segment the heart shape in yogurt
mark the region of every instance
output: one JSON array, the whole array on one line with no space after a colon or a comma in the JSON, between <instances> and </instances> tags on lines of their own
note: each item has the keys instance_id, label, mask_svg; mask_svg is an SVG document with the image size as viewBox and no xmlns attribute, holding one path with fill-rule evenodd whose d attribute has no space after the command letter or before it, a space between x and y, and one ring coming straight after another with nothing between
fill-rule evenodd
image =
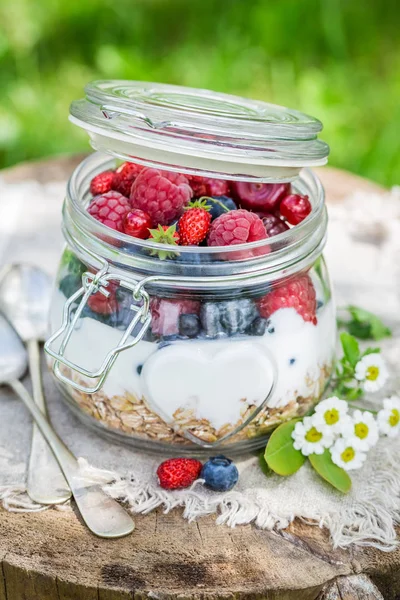
<instances>
[{"instance_id":1,"label":"heart shape in yogurt","mask_svg":"<svg viewBox=\"0 0 400 600\"><path fill-rule=\"evenodd\" d=\"M275 377L275 368L272 357L263 345L248 340L232 341L221 340L205 341L196 340L174 343L158 350L147 359L143 366L141 377L144 387L144 395L151 409L183 435L198 443L209 445L218 443L242 429L260 410L273 390Z\"/></svg>"}]
</instances>

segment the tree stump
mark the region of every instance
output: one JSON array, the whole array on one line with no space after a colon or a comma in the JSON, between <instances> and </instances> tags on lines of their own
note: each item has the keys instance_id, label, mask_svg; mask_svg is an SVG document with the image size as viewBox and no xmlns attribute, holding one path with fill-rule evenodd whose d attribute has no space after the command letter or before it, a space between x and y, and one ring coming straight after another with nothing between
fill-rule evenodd
<instances>
[{"instance_id":1,"label":"tree stump","mask_svg":"<svg viewBox=\"0 0 400 600\"><path fill-rule=\"evenodd\" d=\"M179 510L166 514L159 510L135 517L136 529L133 535L119 540L103 540L91 535L75 513L52 510L32 514L10 513L0 509L0 600L120 600L150 598L165 599L215 599L219 598L285 600L394 600L400 596L400 550L387 554L370 548L342 550L332 550L327 530L295 521L285 530L274 532L262 531L251 525L231 528L216 525L214 515L190 524L181 517ZM30 179L41 181L66 179L81 157L63 157L35 163L27 163L2 172L2 176L10 183ZM373 183L345 172L330 168L318 170L327 192L328 202L338 202L355 188L376 191L382 189Z\"/></svg>"}]
</instances>

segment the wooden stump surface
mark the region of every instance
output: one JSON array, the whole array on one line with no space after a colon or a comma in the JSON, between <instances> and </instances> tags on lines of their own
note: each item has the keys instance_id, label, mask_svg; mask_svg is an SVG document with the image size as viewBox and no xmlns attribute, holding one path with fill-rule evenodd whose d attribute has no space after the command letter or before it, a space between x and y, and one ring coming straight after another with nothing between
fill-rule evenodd
<instances>
[{"instance_id":1,"label":"wooden stump surface","mask_svg":"<svg viewBox=\"0 0 400 600\"><path fill-rule=\"evenodd\" d=\"M262 531L251 525L230 528L216 525L214 515L189 524L176 509L166 516L161 510L135 517L136 531L129 537L118 540L102 540L89 533L75 512L51 510L33 514L9 513L0 509L0 600L125 600L134 598L181 599L219 598L285 600L376 600L381 599L394 600L400 598L400 549L389 554L369 548L332 551L327 531L296 521L285 530L277 532ZM32 178L42 182L65 179L82 157L62 157L45 161L20 165L0 173L10 183ZM319 169L319 175L326 189L328 202L339 201L354 189L381 191L379 186L349 173L330 168Z\"/></svg>"}]
</instances>

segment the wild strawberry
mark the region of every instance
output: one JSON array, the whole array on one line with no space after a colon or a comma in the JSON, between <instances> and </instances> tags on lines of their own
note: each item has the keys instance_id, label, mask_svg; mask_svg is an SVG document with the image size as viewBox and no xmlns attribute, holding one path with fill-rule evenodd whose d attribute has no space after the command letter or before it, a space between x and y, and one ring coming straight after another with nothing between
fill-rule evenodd
<instances>
[{"instance_id":1,"label":"wild strawberry","mask_svg":"<svg viewBox=\"0 0 400 600\"><path fill-rule=\"evenodd\" d=\"M193 484L199 477L202 469L202 463L196 459L186 458L173 458L165 461L158 466L157 473L159 483L162 488L171 490L176 489L186 488Z\"/></svg>"},{"instance_id":2,"label":"wild strawberry","mask_svg":"<svg viewBox=\"0 0 400 600\"><path fill-rule=\"evenodd\" d=\"M176 224L169 226L165 226L159 225L157 229L150 229L150 235L149 240L162 244L168 245L173 247L178 245L180 240L179 234L176 230ZM158 256L162 260L169 258L173 258L177 256L177 253L173 251L151 249L150 254L154 256Z\"/></svg>"},{"instance_id":3,"label":"wild strawberry","mask_svg":"<svg viewBox=\"0 0 400 600\"><path fill-rule=\"evenodd\" d=\"M184 246L191 245L197 245L203 241L206 237L211 223L210 205L208 204L206 198L189 203L184 209L184 213L180 218L178 223L180 240L180 244Z\"/></svg>"},{"instance_id":4,"label":"wild strawberry","mask_svg":"<svg viewBox=\"0 0 400 600\"><path fill-rule=\"evenodd\" d=\"M144 166L129 162L126 162L121 165L117 169L114 174L112 188L113 189L119 192L128 198L130 197L132 185L138 175L144 168Z\"/></svg>"},{"instance_id":5,"label":"wild strawberry","mask_svg":"<svg viewBox=\"0 0 400 600\"><path fill-rule=\"evenodd\" d=\"M243 182L231 182L231 186L233 197L241 208L257 212L272 212L278 205L280 201L286 194L290 193L290 183L276 184L265 183Z\"/></svg>"},{"instance_id":6,"label":"wild strawberry","mask_svg":"<svg viewBox=\"0 0 400 600\"><path fill-rule=\"evenodd\" d=\"M180 216L184 207L190 199L193 194L186 177L178 173L174 173L151 168L145 168L138 176L133 184L130 199L133 208L138 208L148 213L152 220L153 226L162 225L167 225Z\"/></svg>"},{"instance_id":7,"label":"wild strawberry","mask_svg":"<svg viewBox=\"0 0 400 600\"><path fill-rule=\"evenodd\" d=\"M122 231L124 218L131 208L128 200L121 193L114 191L109 191L109 192L95 197L90 204L87 210L94 218L110 228L118 231Z\"/></svg>"},{"instance_id":8,"label":"wild strawberry","mask_svg":"<svg viewBox=\"0 0 400 600\"><path fill-rule=\"evenodd\" d=\"M123 228L124 233L133 237L142 239L146 239L150 236L151 220L150 216L142 210L138 209L133 209L129 212L128 212L124 219Z\"/></svg>"},{"instance_id":9,"label":"wild strawberry","mask_svg":"<svg viewBox=\"0 0 400 600\"><path fill-rule=\"evenodd\" d=\"M303 196L298 194L290 194L283 199L280 204L279 207L280 214L292 225L297 225L307 217L311 212L312 206L307 196Z\"/></svg>"},{"instance_id":10,"label":"wild strawberry","mask_svg":"<svg viewBox=\"0 0 400 600\"><path fill-rule=\"evenodd\" d=\"M114 177L114 172L109 170L110 171L105 171L97 175L91 180L90 187L90 191L93 196L95 196L109 192L112 188Z\"/></svg>"},{"instance_id":11,"label":"wild strawberry","mask_svg":"<svg viewBox=\"0 0 400 600\"><path fill-rule=\"evenodd\" d=\"M280 285L267 294L257 302L260 316L266 318L270 317L273 313L282 308L293 308L303 317L304 321L311 322L315 325L317 324L316 309L316 293L311 279L307 273L293 278Z\"/></svg>"}]
</instances>

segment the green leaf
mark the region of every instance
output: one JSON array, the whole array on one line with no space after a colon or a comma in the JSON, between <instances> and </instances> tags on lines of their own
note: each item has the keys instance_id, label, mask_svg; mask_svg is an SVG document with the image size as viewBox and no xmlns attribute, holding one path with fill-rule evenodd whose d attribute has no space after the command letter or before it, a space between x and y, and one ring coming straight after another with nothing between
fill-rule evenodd
<instances>
[{"instance_id":1,"label":"green leaf","mask_svg":"<svg viewBox=\"0 0 400 600\"><path fill-rule=\"evenodd\" d=\"M363 394L363 392L361 388L357 387L353 388L348 388L345 394L345 399L350 400L352 400L360 398Z\"/></svg>"},{"instance_id":2,"label":"green leaf","mask_svg":"<svg viewBox=\"0 0 400 600\"><path fill-rule=\"evenodd\" d=\"M377 354L381 352L381 349L379 348L373 348L369 347L363 352L362 356L364 356L372 354Z\"/></svg>"},{"instance_id":3,"label":"green leaf","mask_svg":"<svg viewBox=\"0 0 400 600\"><path fill-rule=\"evenodd\" d=\"M297 422L301 421L301 419L295 419L288 422L281 424L272 434L269 439L264 455L267 465L276 473L283 476L287 476L295 473L305 462L305 457L301 452L293 447L294 440L291 436Z\"/></svg>"},{"instance_id":4,"label":"green leaf","mask_svg":"<svg viewBox=\"0 0 400 600\"><path fill-rule=\"evenodd\" d=\"M313 454L309 456L310 463L314 469L324 480L343 493L347 493L351 487L351 480L347 472L333 463L329 449L326 449L322 455Z\"/></svg>"},{"instance_id":5,"label":"green leaf","mask_svg":"<svg viewBox=\"0 0 400 600\"><path fill-rule=\"evenodd\" d=\"M360 335L356 336L362 339L370 339L379 340L392 335L391 330L387 327L384 324L377 316L370 312L353 305L347 307L353 320L350 322L349 331L351 326L353 330L353 335L357 335L356 330Z\"/></svg>"},{"instance_id":6,"label":"green leaf","mask_svg":"<svg viewBox=\"0 0 400 600\"><path fill-rule=\"evenodd\" d=\"M347 322L345 326L350 334L362 340L367 340L371 339L371 328L369 324L361 323L355 320Z\"/></svg>"},{"instance_id":7,"label":"green leaf","mask_svg":"<svg viewBox=\"0 0 400 600\"><path fill-rule=\"evenodd\" d=\"M355 367L360 358L360 352L359 345L357 341L354 337L347 333L343 332L340 337L341 342L344 354L346 358L350 364L353 368Z\"/></svg>"},{"instance_id":8,"label":"green leaf","mask_svg":"<svg viewBox=\"0 0 400 600\"><path fill-rule=\"evenodd\" d=\"M259 454L259 465L264 475L269 476L273 473L266 462L265 458L264 457L264 451Z\"/></svg>"}]
</instances>

